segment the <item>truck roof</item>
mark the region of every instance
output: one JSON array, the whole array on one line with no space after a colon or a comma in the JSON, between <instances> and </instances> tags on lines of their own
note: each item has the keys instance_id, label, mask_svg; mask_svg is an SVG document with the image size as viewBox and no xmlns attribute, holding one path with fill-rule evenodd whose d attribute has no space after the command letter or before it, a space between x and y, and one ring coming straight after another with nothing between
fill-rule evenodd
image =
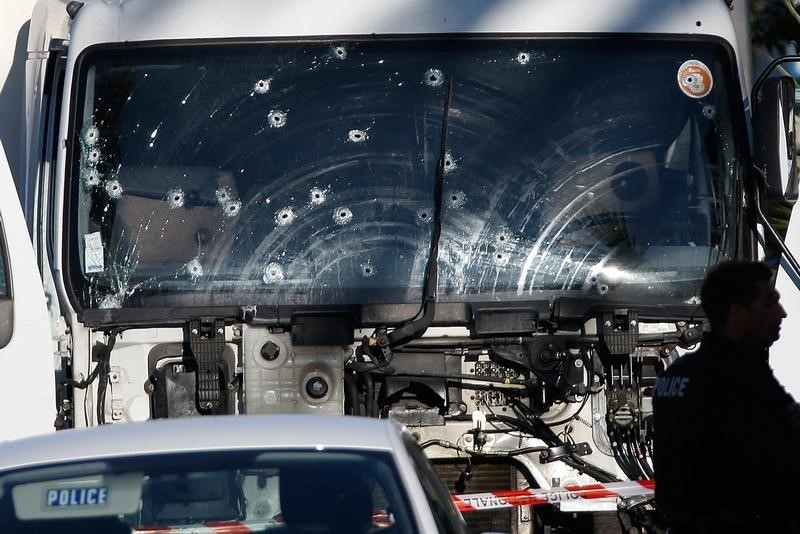
<instances>
[{"instance_id":1,"label":"truck roof","mask_svg":"<svg viewBox=\"0 0 800 534\"><path fill-rule=\"evenodd\" d=\"M434 2L409 2L405 0L340 0L333 2L326 0L229 0L222 2L215 0L89 0L79 12L73 25L71 48L81 49L94 43L263 37L336 37L347 36L480 33L543 34L621 33L626 34L691 34L714 35L727 40L735 48L736 41L731 17L723 0L592 0L561 0L557 2L533 2L526 0L438 0Z\"/></svg>"},{"instance_id":2,"label":"truck roof","mask_svg":"<svg viewBox=\"0 0 800 534\"><path fill-rule=\"evenodd\" d=\"M224 416L210 416L131 423L62 431L57 433L12 441L0 444L0 470L82 460L166 453L181 453L259 449L316 449L322 448L390 451L398 445L398 425L390 421L351 416L281 415L249 415L240 417Z\"/></svg>"}]
</instances>

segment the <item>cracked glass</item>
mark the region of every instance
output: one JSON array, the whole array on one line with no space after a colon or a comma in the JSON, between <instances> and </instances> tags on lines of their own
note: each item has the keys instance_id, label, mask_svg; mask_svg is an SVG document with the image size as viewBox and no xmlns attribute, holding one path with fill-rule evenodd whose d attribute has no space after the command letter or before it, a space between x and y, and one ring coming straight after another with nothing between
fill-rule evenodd
<instances>
[{"instance_id":1,"label":"cracked glass","mask_svg":"<svg viewBox=\"0 0 800 534\"><path fill-rule=\"evenodd\" d=\"M82 305L89 308L188 305L420 303L433 226L435 173L441 152L442 117L449 76L453 81L444 164L444 192L439 262L439 299L445 301L528 299L541 294L578 294L627 299L654 296L688 302L697 294L707 267L734 253L738 198L735 183L742 169L741 130L727 86L730 77L728 52L716 43L571 39L484 39L250 43L90 50L79 61L77 107L72 129L70 279ZM703 61L714 78L713 90L702 98L690 98L679 87L677 71L687 59Z\"/></svg>"}]
</instances>

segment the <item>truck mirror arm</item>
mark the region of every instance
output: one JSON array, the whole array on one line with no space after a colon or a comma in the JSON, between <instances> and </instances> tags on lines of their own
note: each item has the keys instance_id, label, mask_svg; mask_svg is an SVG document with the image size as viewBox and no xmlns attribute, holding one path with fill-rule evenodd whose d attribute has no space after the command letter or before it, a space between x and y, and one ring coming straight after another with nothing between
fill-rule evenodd
<instances>
[{"instance_id":1,"label":"truck mirror arm","mask_svg":"<svg viewBox=\"0 0 800 534\"><path fill-rule=\"evenodd\" d=\"M762 178L761 183L754 188L755 196L755 206L758 220L777 243L787 261L793 270L795 277L800 277L800 264L791 252L785 242L780 236L763 212L760 202L761 188L764 182L761 170L756 168Z\"/></svg>"},{"instance_id":2,"label":"truck mirror arm","mask_svg":"<svg viewBox=\"0 0 800 534\"><path fill-rule=\"evenodd\" d=\"M755 109L758 105L758 100L757 96L763 85L766 80L775 68L784 63L796 62L800 59L800 55L790 55L778 58L772 61L762 72L753 85L750 97L751 106L753 114L755 114Z\"/></svg>"}]
</instances>

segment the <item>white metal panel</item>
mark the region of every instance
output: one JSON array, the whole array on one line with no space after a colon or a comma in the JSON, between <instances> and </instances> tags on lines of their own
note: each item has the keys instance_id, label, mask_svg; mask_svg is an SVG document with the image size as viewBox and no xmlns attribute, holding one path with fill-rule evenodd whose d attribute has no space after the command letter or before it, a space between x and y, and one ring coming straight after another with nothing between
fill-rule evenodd
<instances>
[{"instance_id":1,"label":"white metal panel","mask_svg":"<svg viewBox=\"0 0 800 534\"><path fill-rule=\"evenodd\" d=\"M65 8L70 0L37 0L31 15L31 25L28 42L28 52L39 52L46 51L52 39L66 39L68 35L69 19Z\"/></svg>"},{"instance_id":2,"label":"white metal panel","mask_svg":"<svg viewBox=\"0 0 800 534\"><path fill-rule=\"evenodd\" d=\"M69 0L36 0L35 4L30 0L22 0L28 7L28 14L30 21L27 43L23 44L23 55L27 47L27 59L24 71L24 93L19 95L19 100L14 103L16 109L24 109L24 132L20 132L19 138L25 140L25 148L20 167L23 176L16 176L23 201L23 208L31 233L36 228L35 219L35 194L40 185L36 183L37 174L40 164L40 155L42 119L41 112L43 97L43 84L45 76L44 68L47 58L47 53L52 40L65 40L68 35L68 18L65 6ZM22 120L19 128L23 128Z\"/></svg>"},{"instance_id":3,"label":"white metal panel","mask_svg":"<svg viewBox=\"0 0 800 534\"><path fill-rule=\"evenodd\" d=\"M88 3L77 16L75 47L82 48L93 42L257 36L295 36L498 32L521 33L666 33L685 34L700 33L720 36L732 43L736 42L732 21L723 0L559 0L380 0L342 0L335 2L327 0L227 0L96 0Z\"/></svg>"},{"instance_id":4,"label":"white metal panel","mask_svg":"<svg viewBox=\"0 0 800 534\"><path fill-rule=\"evenodd\" d=\"M0 374L3 378L3 384L0 388L0 440L14 439L52 431L56 414L55 407L54 359L50 336L49 322L42 285L31 243L4 153L0 146L0 217L3 223L4 239L7 248L8 272L13 293L13 335L8 345L0 349Z\"/></svg>"}]
</instances>

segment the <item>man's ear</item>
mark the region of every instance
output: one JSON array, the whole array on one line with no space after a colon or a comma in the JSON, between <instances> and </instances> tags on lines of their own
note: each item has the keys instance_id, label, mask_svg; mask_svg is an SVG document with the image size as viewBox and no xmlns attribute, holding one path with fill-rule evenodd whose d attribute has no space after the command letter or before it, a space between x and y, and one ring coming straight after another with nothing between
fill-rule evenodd
<instances>
[{"instance_id":1,"label":"man's ear","mask_svg":"<svg viewBox=\"0 0 800 534\"><path fill-rule=\"evenodd\" d=\"M750 321L749 312L749 308L746 304L736 303L732 303L729 309L728 323L732 325L741 325Z\"/></svg>"}]
</instances>

